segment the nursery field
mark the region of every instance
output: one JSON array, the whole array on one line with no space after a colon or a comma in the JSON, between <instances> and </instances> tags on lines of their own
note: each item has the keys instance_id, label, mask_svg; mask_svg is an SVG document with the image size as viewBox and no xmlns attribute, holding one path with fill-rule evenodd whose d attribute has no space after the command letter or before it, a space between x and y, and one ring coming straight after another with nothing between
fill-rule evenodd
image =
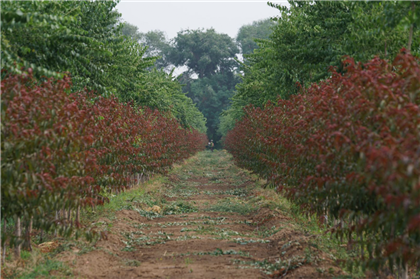
<instances>
[{"instance_id":1,"label":"nursery field","mask_svg":"<svg viewBox=\"0 0 420 279\"><path fill-rule=\"evenodd\" d=\"M131 190L110 198L110 203L84 214L81 219L82 223L103 232L103 239L89 243L80 240L55 238L43 244L35 245L32 254L24 254L20 262L6 262L3 271L3 278L63 278L229 278L351 278L338 264L351 256L351 251L324 233L315 221L299 216L290 204L271 189L263 189L265 181L234 165L230 154L225 151L203 151L178 165L166 176L159 176Z\"/></svg>"},{"instance_id":2,"label":"nursery field","mask_svg":"<svg viewBox=\"0 0 420 279\"><path fill-rule=\"evenodd\" d=\"M277 12L264 20L255 9L256 22L235 22L234 16L245 14L239 4L228 21L242 24L235 39L221 29L180 28L176 36L169 38L165 30L146 30L130 21L117 1L4 1L1 6L1 209L1 278L321 278L420 279L420 1L287 1L266 4ZM141 11L154 15L154 9L142 6ZM167 20L174 26L179 20L153 16Z\"/></svg>"}]
</instances>

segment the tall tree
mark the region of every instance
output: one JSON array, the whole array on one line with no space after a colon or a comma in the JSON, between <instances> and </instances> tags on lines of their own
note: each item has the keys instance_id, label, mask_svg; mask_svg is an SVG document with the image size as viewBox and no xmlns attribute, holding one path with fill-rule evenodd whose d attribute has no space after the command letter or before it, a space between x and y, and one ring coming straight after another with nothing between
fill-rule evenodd
<instances>
[{"instance_id":1,"label":"tall tree","mask_svg":"<svg viewBox=\"0 0 420 279\"><path fill-rule=\"evenodd\" d=\"M134 25L127 22L124 22L122 27L121 30L122 34L138 42L141 38L141 34L139 31L138 27Z\"/></svg>"},{"instance_id":2,"label":"tall tree","mask_svg":"<svg viewBox=\"0 0 420 279\"><path fill-rule=\"evenodd\" d=\"M1 16L1 35L2 75L20 73L23 68L31 68L37 78L60 77L65 73L69 74L72 78L73 90L78 90L86 88L104 96L114 95L124 102L131 102L135 105L147 106L170 112L187 127L191 127L204 131L205 120L203 116L181 90L181 84L169 74L157 70L153 71L149 70L156 59L151 52L147 58L147 48L138 42L142 37L135 26L121 24L120 14L115 11L116 1L9 1L2 3Z\"/></svg>"},{"instance_id":3,"label":"tall tree","mask_svg":"<svg viewBox=\"0 0 420 279\"><path fill-rule=\"evenodd\" d=\"M96 90L99 94L116 94L135 91L135 87L137 75L147 67L153 64L153 59L143 59L145 49L133 40L125 40L121 33L121 27L118 23L119 15L115 10L116 2L108 1L67 1L61 2L41 1L10 1L2 3L1 16L1 22L2 68L12 73L19 73L22 67L33 68L36 77L47 76L57 76L57 73L69 72L72 76L75 90L85 87Z\"/></svg>"},{"instance_id":4,"label":"tall tree","mask_svg":"<svg viewBox=\"0 0 420 279\"><path fill-rule=\"evenodd\" d=\"M155 30L145 33L139 32L138 27L127 22L124 22L122 29L122 33L126 36L131 38L146 47L145 56L148 57L156 57L157 59L155 62L154 67L161 69L169 70L171 64L168 60L168 56L171 51L171 46L169 41L166 36L165 32L159 30Z\"/></svg>"},{"instance_id":5,"label":"tall tree","mask_svg":"<svg viewBox=\"0 0 420 279\"><path fill-rule=\"evenodd\" d=\"M272 31L272 27L276 24L269 18L268 19L257 21L255 21L251 24L242 26L239 30L237 35L236 40L241 49L242 54L248 54L253 53L254 49L258 48L256 40L261 39L268 39Z\"/></svg>"},{"instance_id":6,"label":"tall tree","mask_svg":"<svg viewBox=\"0 0 420 279\"><path fill-rule=\"evenodd\" d=\"M190 71L198 75L199 78L208 77L217 73L220 73L232 71L236 65L234 59L235 55L240 52L232 39L226 34L219 34L213 29L209 29L205 31L201 30L187 30L179 32L177 36L174 40L174 48L171 54L170 58L174 65L179 66L187 66Z\"/></svg>"},{"instance_id":7,"label":"tall tree","mask_svg":"<svg viewBox=\"0 0 420 279\"><path fill-rule=\"evenodd\" d=\"M207 120L207 136L217 142L220 136L217 132L219 123L219 118L220 112L228 107L230 103L230 99L234 92L235 85L240 81L235 73L237 67L237 63L234 59L239 50L232 38L225 34L219 34L213 29L206 30L188 30L179 32L173 41L173 47L169 56L171 62L177 66L186 66L188 69L179 80L185 84L184 91L197 105L198 109L203 113Z\"/></svg>"},{"instance_id":8,"label":"tall tree","mask_svg":"<svg viewBox=\"0 0 420 279\"><path fill-rule=\"evenodd\" d=\"M278 97L287 99L290 95L299 93L300 88L329 77L329 67L336 67L339 72L343 72L342 59L347 55L353 57L358 61L366 61L377 55L392 60L402 47L406 47L410 45L412 54L420 55L420 31L418 27L418 14L419 7L408 2L379 2L369 1L365 2L313 1L289 1L289 7L272 4L268 4L279 10L280 14L275 20L276 23L268 40L261 40L258 48L251 54L245 56L247 62L240 65L243 72L242 81L236 88L237 92L232 98L232 105L229 110L225 112L222 120L224 131L233 126L233 122L242 117L242 108L249 104L262 107L269 101L276 101Z\"/></svg>"},{"instance_id":9,"label":"tall tree","mask_svg":"<svg viewBox=\"0 0 420 279\"><path fill-rule=\"evenodd\" d=\"M146 55L148 57L158 57L155 63L155 67L164 69L168 70L172 65L168 58L172 49L169 41L166 36L165 32L158 30L153 30L155 31L150 31L146 33L139 33L140 39L139 41L142 45L147 46Z\"/></svg>"}]
</instances>

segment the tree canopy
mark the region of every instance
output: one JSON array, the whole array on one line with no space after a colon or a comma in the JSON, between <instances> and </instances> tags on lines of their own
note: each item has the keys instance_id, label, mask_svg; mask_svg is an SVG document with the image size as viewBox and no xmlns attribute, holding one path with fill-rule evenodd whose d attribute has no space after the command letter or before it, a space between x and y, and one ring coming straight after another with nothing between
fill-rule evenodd
<instances>
[{"instance_id":1,"label":"tree canopy","mask_svg":"<svg viewBox=\"0 0 420 279\"><path fill-rule=\"evenodd\" d=\"M239 53L239 49L231 38L226 34L219 34L213 29L205 30L187 30L179 32L173 43L174 45L171 54L170 59L173 64L177 66L187 66L191 72L197 74L199 78L208 77L217 73L221 73L231 71L235 65L234 58L235 54Z\"/></svg>"},{"instance_id":2,"label":"tree canopy","mask_svg":"<svg viewBox=\"0 0 420 279\"><path fill-rule=\"evenodd\" d=\"M420 55L420 36L419 23L420 5L415 2L382 2L300 1L289 1L290 7L269 3L269 5L278 10L280 14L274 19L275 25L269 39L257 41L259 48L255 49L253 53L245 55L246 61L241 64L242 76L242 82L237 85L235 94L232 98L232 106L224 114L222 120L224 132L233 127L235 121L242 117L242 110L248 103L262 108L268 101L276 101L279 97L285 99L294 94L300 93L300 88L308 86L312 83L328 78L330 74L329 67L335 67L339 73L343 72L342 62L344 57L348 55L361 62L369 60L376 56L388 59L393 59L402 47L406 47L415 55Z\"/></svg>"},{"instance_id":3,"label":"tree canopy","mask_svg":"<svg viewBox=\"0 0 420 279\"><path fill-rule=\"evenodd\" d=\"M268 39L272 31L271 29L274 25L274 23L269 17L268 19L257 21L255 21L251 24L242 26L239 30L236 39L236 41L241 49L242 54L248 54L253 53L254 49L258 48L256 40L261 39Z\"/></svg>"},{"instance_id":4,"label":"tree canopy","mask_svg":"<svg viewBox=\"0 0 420 279\"><path fill-rule=\"evenodd\" d=\"M230 104L230 98L233 96L235 87L239 80L236 74L238 64L235 60L236 54L239 54L239 49L232 38L225 34L217 33L214 29L202 30L187 30L179 32L172 42L172 48L168 56L170 62L176 66L186 66L187 70L179 80L185 85L183 90L194 102L207 120L207 134L209 139L213 139L216 143L220 137L218 133L219 117L220 113L223 109L227 109Z\"/></svg>"},{"instance_id":5,"label":"tree canopy","mask_svg":"<svg viewBox=\"0 0 420 279\"><path fill-rule=\"evenodd\" d=\"M169 111L186 125L196 125L190 127L205 130L205 120L191 101L181 91L179 82L167 73L151 70L157 60L159 53L141 44L145 37L139 33L136 27L121 23L120 15L115 9L117 1L60 1L56 2L44 1L8 1L2 3L1 16L1 32L2 74L19 74L24 69L32 68L34 75L39 79L53 77L61 77L65 74L72 76L73 87L75 91L86 88L104 96L116 95L122 102L130 102L136 105L155 107L165 111ZM148 35L146 38L156 38Z\"/></svg>"},{"instance_id":6,"label":"tree canopy","mask_svg":"<svg viewBox=\"0 0 420 279\"><path fill-rule=\"evenodd\" d=\"M156 57L157 59L155 62L154 67L161 69L168 69L171 64L168 60L167 56L168 56L171 50L171 46L169 41L166 37L166 34L162 31L158 30L150 31L145 33L139 32L138 27L131 24L125 21L122 28L122 33L127 36L138 42L142 45L146 47L145 56L148 57Z\"/></svg>"}]
</instances>

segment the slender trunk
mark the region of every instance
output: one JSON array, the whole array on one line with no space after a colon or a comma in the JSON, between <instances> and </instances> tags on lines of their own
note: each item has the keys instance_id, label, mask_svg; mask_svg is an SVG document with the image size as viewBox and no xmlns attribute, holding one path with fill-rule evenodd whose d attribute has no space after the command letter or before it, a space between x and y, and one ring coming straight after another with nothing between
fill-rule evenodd
<instances>
[{"instance_id":1,"label":"slender trunk","mask_svg":"<svg viewBox=\"0 0 420 279\"><path fill-rule=\"evenodd\" d=\"M409 278L408 271L408 264L403 265L405 266L400 266L398 267L399 271L398 277L402 279L407 279Z\"/></svg>"},{"instance_id":2,"label":"slender trunk","mask_svg":"<svg viewBox=\"0 0 420 279\"><path fill-rule=\"evenodd\" d=\"M405 263L400 266L400 277L403 279L407 279L409 278L408 271L409 268L408 263ZM406 232L404 236L404 237L406 241L409 237L408 232L407 234Z\"/></svg>"},{"instance_id":3,"label":"slender trunk","mask_svg":"<svg viewBox=\"0 0 420 279\"><path fill-rule=\"evenodd\" d=\"M349 243L348 247L350 251L351 250L353 249L353 246L351 234L352 234L351 229L349 229L348 240L348 245ZM350 228L351 226L351 221L349 224Z\"/></svg>"},{"instance_id":4,"label":"slender trunk","mask_svg":"<svg viewBox=\"0 0 420 279\"><path fill-rule=\"evenodd\" d=\"M31 217L30 221L25 224L25 232L23 248L28 251L32 251L31 241L32 223L32 219Z\"/></svg>"},{"instance_id":5,"label":"slender trunk","mask_svg":"<svg viewBox=\"0 0 420 279\"><path fill-rule=\"evenodd\" d=\"M409 36L407 48L408 52L411 53L412 38L413 36L413 24L411 24L409 34Z\"/></svg>"},{"instance_id":6,"label":"slender trunk","mask_svg":"<svg viewBox=\"0 0 420 279\"><path fill-rule=\"evenodd\" d=\"M2 259L1 261L3 265L5 263L6 251L6 238L4 238L4 242L2 248L3 249L2 254ZM3 234L6 235L6 226L7 222L5 217L4 220L3 225L4 223L3 230Z\"/></svg>"},{"instance_id":7,"label":"slender trunk","mask_svg":"<svg viewBox=\"0 0 420 279\"><path fill-rule=\"evenodd\" d=\"M408 43L407 48L408 52L411 52L411 48L413 35L414 23L412 23L410 27L409 34ZM413 1L411 1L411 9L414 15L415 9L415 2Z\"/></svg>"},{"instance_id":8,"label":"slender trunk","mask_svg":"<svg viewBox=\"0 0 420 279\"><path fill-rule=\"evenodd\" d=\"M80 206L78 206L76 212L76 222L75 220L76 224L76 227L79 227L80 221Z\"/></svg>"},{"instance_id":9,"label":"slender trunk","mask_svg":"<svg viewBox=\"0 0 420 279\"><path fill-rule=\"evenodd\" d=\"M16 229L15 233L17 240L17 242L15 248L15 256L16 260L19 259L20 259L21 251L21 242L20 244L21 236L21 221L20 217L17 217L16 220Z\"/></svg>"},{"instance_id":10,"label":"slender trunk","mask_svg":"<svg viewBox=\"0 0 420 279\"><path fill-rule=\"evenodd\" d=\"M58 218L59 214L57 210L55 213L55 215L56 227L54 231L54 237L57 237L58 231L57 229L58 225Z\"/></svg>"}]
</instances>

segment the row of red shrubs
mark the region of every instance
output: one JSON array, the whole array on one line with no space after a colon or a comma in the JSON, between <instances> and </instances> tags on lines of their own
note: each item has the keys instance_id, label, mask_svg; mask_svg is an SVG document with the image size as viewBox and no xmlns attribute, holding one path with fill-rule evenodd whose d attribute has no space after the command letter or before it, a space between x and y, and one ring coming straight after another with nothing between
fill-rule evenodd
<instances>
[{"instance_id":1,"label":"row of red shrubs","mask_svg":"<svg viewBox=\"0 0 420 279\"><path fill-rule=\"evenodd\" d=\"M257 173L268 180L289 199L307 212L328 218L332 233L341 238L345 235L350 242L361 244L364 252L360 255L362 263L369 268L377 269L384 264L403 266L416 263L420 260L420 75L419 60L403 51L392 63L376 58L365 64L356 64L350 57L344 61L346 66L344 76L332 70L331 78L312 86L288 100L279 100L277 104L267 104L264 109L249 107L245 109L246 115L226 137L225 144L238 164Z\"/></svg>"},{"instance_id":2,"label":"row of red shrubs","mask_svg":"<svg viewBox=\"0 0 420 279\"><path fill-rule=\"evenodd\" d=\"M56 212L60 210L73 210L79 207L98 205L104 203L108 194L119 192L130 186L130 177L135 174L165 173L172 164L192 155L206 146L207 137L197 131L182 128L176 119L158 111L145 108L136 108L120 102L115 97L105 98L85 92L70 93L71 81L67 76L61 80L49 80L37 85L31 74L6 77L1 83L2 176L2 219L18 217L22 220L32 220L32 225L45 231L60 228L63 234L69 233L74 226L69 224L70 218L57 217ZM2 238L14 236L2 234Z\"/></svg>"}]
</instances>

